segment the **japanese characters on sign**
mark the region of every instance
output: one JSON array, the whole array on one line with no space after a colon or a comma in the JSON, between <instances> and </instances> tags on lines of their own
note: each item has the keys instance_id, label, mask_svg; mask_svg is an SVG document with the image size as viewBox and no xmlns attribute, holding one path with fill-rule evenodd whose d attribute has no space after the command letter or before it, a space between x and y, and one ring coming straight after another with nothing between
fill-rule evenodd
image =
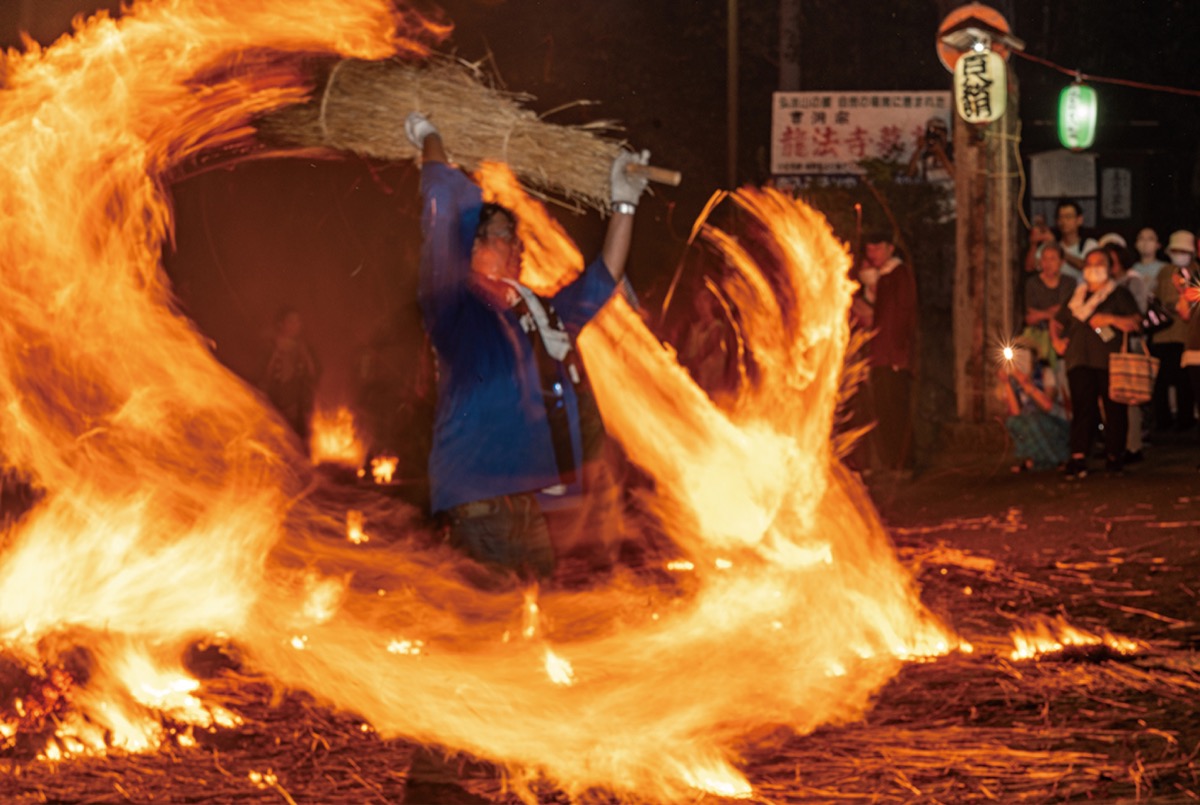
<instances>
[{"instance_id":1,"label":"japanese characters on sign","mask_svg":"<svg viewBox=\"0 0 1200 805\"><path fill-rule=\"evenodd\" d=\"M958 114L969 123L990 123L1000 118L1005 113L1007 94L1007 82L1004 59L999 54L989 50L963 53L954 66L954 92Z\"/></svg>"},{"instance_id":2,"label":"japanese characters on sign","mask_svg":"<svg viewBox=\"0 0 1200 805\"><path fill-rule=\"evenodd\" d=\"M1114 167L1101 170L1101 217L1111 220L1127 220L1132 218L1133 174L1131 169L1123 167Z\"/></svg>"},{"instance_id":3,"label":"japanese characters on sign","mask_svg":"<svg viewBox=\"0 0 1200 805\"><path fill-rule=\"evenodd\" d=\"M826 174L862 174L859 162L869 159L890 159L906 163L923 139L929 118L938 117L948 124L952 106L951 93L943 91L923 92L775 92L773 98L771 171L777 175Z\"/></svg>"}]
</instances>

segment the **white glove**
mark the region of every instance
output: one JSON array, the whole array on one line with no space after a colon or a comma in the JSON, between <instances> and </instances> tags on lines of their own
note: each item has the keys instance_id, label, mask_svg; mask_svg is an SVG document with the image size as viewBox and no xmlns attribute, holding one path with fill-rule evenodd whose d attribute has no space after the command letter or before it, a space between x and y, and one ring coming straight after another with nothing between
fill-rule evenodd
<instances>
[{"instance_id":1,"label":"white glove","mask_svg":"<svg viewBox=\"0 0 1200 805\"><path fill-rule=\"evenodd\" d=\"M613 162L610 175L612 209L619 212L619 205L631 205L636 206L641 195L648 183L648 179L642 175L626 173L626 166L633 164L644 165L649 165L650 153L647 149L638 153L622 149Z\"/></svg>"},{"instance_id":2,"label":"white glove","mask_svg":"<svg viewBox=\"0 0 1200 805\"><path fill-rule=\"evenodd\" d=\"M411 112L405 119L405 132L408 138L418 149L422 148L427 135L439 133L437 128L420 112Z\"/></svg>"}]
</instances>

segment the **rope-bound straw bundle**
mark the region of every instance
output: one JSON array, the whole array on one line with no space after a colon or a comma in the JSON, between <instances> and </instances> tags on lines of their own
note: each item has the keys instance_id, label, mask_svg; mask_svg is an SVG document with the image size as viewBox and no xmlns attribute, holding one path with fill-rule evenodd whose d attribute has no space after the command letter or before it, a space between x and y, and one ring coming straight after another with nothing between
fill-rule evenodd
<instances>
[{"instance_id":1,"label":"rope-bound straw bundle","mask_svg":"<svg viewBox=\"0 0 1200 805\"><path fill-rule=\"evenodd\" d=\"M527 187L539 195L552 194L568 201L573 206L589 206L606 213L610 191L609 169L623 142L605 134L618 128L609 120L581 125L553 125L522 105L532 96L501 90L490 84L479 67L445 57L421 63L346 61L336 63L310 103L286 108L259 120L259 131L267 140L295 147L331 149L383 160L414 160L420 155L404 134L404 119L412 111L423 112L442 133L448 152L463 167L472 171L483 161L504 161Z\"/></svg>"}]
</instances>

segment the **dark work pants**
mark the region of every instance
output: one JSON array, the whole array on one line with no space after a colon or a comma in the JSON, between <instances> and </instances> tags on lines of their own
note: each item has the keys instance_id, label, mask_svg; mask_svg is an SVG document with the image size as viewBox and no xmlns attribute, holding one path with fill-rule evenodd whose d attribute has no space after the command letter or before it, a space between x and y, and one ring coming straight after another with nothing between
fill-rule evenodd
<instances>
[{"instance_id":1,"label":"dark work pants","mask_svg":"<svg viewBox=\"0 0 1200 805\"><path fill-rule=\"evenodd\" d=\"M553 571L554 557L545 516L533 493L502 496L460 505L450 511L450 544L483 564L515 571L522 579L547 578Z\"/></svg>"},{"instance_id":2,"label":"dark work pants","mask_svg":"<svg viewBox=\"0 0 1200 805\"><path fill-rule=\"evenodd\" d=\"M871 367L870 372L870 381L877 423L875 431L877 452L884 469L889 470L908 469L911 465L912 432L911 409L911 396L912 374L910 370L879 367Z\"/></svg>"},{"instance_id":3,"label":"dark work pants","mask_svg":"<svg viewBox=\"0 0 1200 805\"><path fill-rule=\"evenodd\" d=\"M1172 429L1187 430L1194 424L1195 418L1194 408L1196 399L1193 388L1180 364L1183 351L1183 344L1178 342L1152 343L1150 349L1153 356L1159 359L1160 365L1154 388L1152 403L1155 430L1167 430ZM1176 391L1177 412L1174 416L1170 410L1168 390L1173 387Z\"/></svg>"},{"instance_id":4,"label":"dark work pants","mask_svg":"<svg viewBox=\"0 0 1200 805\"><path fill-rule=\"evenodd\" d=\"M623 536L622 491L607 457L600 456L584 464L582 470L583 492L555 505L544 501L543 509L555 561L560 571L566 569L572 583L587 582L592 574L611 571Z\"/></svg>"},{"instance_id":5,"label":"dark work pants","mask_svg":"<svg viewBox=\"0 0 1200 805\"><path fill-rule=\"evenodd\" d=\"M1105 421L1104 436L1106 454L1109 458L1120 461L1125 451L1128 426L1128 410L1126 405L1116 403L1108 397L1109 372L1105 369L1082 366L1069 369L1068 375L1072 404L1072 415L1070 433L1070 448L1072 455L1081 455L1086 459L1090 453L1093 438L1100 421L1100 405L1103 404Z\"/></svg>"}]
</instances>

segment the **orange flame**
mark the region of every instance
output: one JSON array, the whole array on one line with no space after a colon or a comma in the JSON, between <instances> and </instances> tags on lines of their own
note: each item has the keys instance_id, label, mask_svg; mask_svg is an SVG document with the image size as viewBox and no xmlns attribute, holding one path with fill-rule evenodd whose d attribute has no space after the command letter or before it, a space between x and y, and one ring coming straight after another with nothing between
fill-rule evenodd
<instances>
[{"instance_id":1,"label":"orange flame","mask_svg":"<svg viewBox=\"0 0 1200 805\"><path fill-rule=\"evenodd\" d=\"M398 465L398 458L394 456L377 456L371 460L371 470L373 479L376 484L386 485L391 483L393 479L395 471Z\"/></svg>"},{"instance_id":2,"label":"orange flame","mask_svg":"<svg viewBox=\"0 0 1200 805\"><path fill-rule=\"evenodd\" d=\"M688 799L697 790L746 797L751 787L731 763L732 747L758 725L786 723L801 731L858 715L902 660L953 650L956 641L921 606L865 494L830 453L830 433L847 334L848 258L817 213L774 192L743 191L732 198L763 229L778 265L758 266L732 233L704 230L730 264L725 291L744 315L747 344L764 370L730 414L715 407L622 300L615 300L580 339L607 423L637 462L655 475L660 510L691 565L695 591L679 597L626 582L586 593L478 591L458 571L462 560L403 542L365 549L344 539L342 510L304 496L312 473L280 421L265 415L258 396L217 364L190 323L171 313L159 256L172 228L166 185L173 169L203 153L247 147L251 116L305 98L307 87L285 54L379 58L417 46L397 36L395 14L383 0L167 0L135 6L118 21L100 15L51 48L8 55L1 111L5 213L0 219L0 454L34 483L42 497L5 537L0 569L0 630L7 650L35 665L60 660L49 645L86 645L101 670L71 694L87 717L63 726L80 752L112 745L148 749L161 740L145 690L176 697L194 724L221 723L222 714L192 710L200 697L177 666L187 642L220 631L239 644L249 665L336 706L362 713L379 732L452 746L507 763L517 775L550 774L571 794L599 785L656 799ZM522 217L529 258L550 288L583 265L543 211ZM354 573L378 579L384 596L348 584ZM241 70L249 51L276 53ZM276 784L269 769L255 782Z\"/></svg>"},{"instance_id":3,"label":"orange flame","mask_svg":"<svg viewBox=\"0 0 1200 805\"><path fill-rule=\"evenodd\" d=\"M1014 630L1011 636L1014 648L1010 655L1011 659L1019 661L1038 658L1061 652L1070 647L1105 646L1117 654L1131 654L1137 652L1141 646L1137 641L1107 633L1096 634L1071 626L1062 616L1051 619L1038 619L1032 628L1021 628Z\"/></svg>"},{"instance_id":4,"label":"orange flame","mask_svg":"<svg viewBox=\"0 0 1200 805\"><path fill-rule=\"evenodd\" d=\"M353 414L347 407L341 406L332 414L323 410L315 413L311 422L310 453L314 464L332 464L353 469L359 469L365 460L366 448L358 436Z\"/></svg>"}]
</instances>

